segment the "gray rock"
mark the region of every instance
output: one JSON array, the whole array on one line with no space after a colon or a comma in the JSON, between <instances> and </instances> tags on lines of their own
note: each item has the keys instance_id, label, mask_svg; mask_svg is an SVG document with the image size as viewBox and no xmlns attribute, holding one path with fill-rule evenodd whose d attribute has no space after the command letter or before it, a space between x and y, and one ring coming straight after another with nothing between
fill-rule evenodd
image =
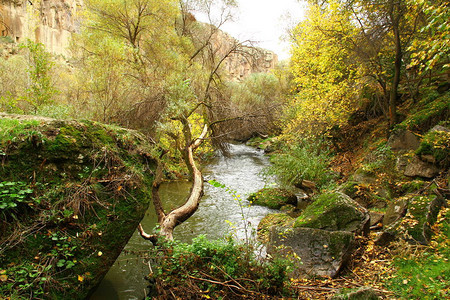
<instances>
[{"instance_id":1,"label":"gray rock","mask_svg":"<svg viewBox=\"0 0 450 300\"><path fill-rule=\"evenodd\" d=\"M294 252L299 257L301 262L296 267L294 273L299 276L304 275L314 275L335 277L347 262L351 255L353 248L354 233L343 231L331 231L308 228L301 228L279 227L273 226L270 231L268 249L268 253L272 255L283 255L292 256Z\"/></svg>"},{"instance_id":2,"label":"gray rock","mask_svg":"<svg viewBox=\"0 0 450 300\"><path fill-rule=\"evenodd\" d=\"M342 294L336 295L331 298L333 300L376 300L380 299L374 290L370 287L362 287L355 290Z\"/></svg>"},{"instance_id":3,"label":"gray rock","mask_svg":"<svg viewBox=\"0 0 450 300\"><path fill-rule=\"evenodd\" d=\"M370 226L374 226L380 223L382 223L384 216L384 214L382 213L371 211L369 212L370 216Z\"/></svg>"},{"instance_id":4,"label":"gray rock","mask_svg":"<svg viewBox=\"0 0 450 300\"><path fill-rule=\"evenodd\" d=\"M430 132L441 131L450 132L450 129L446 127L439 125L437 125L433 127L430 131Z\"/></svg>"},{"instance_id":5,"label":"gray rock","mask_svg":"<svg viewBox=\"0 0 450 300\"><path fill-rule=\"evenodd\" d=\"M393 133L390 137L388 141L388 145L390 146L392 150L415 150L419 147L420 143L419 139L415 134L408 130L403 129L405 130L400 130Z\"/></svg>"},{"instance_id":6,"label":"gray rock","mask_svg":"<svg viewBox=\"0 0 450 300\"><path fill-rule=\"evenodd\" d=\"M432 164L425 162L421 160L416 156L413 157L413 158L408 164L405 168L404 175L410 177L416 177L433 178L438 175L440 171L437 167Z\"/></svg>"},{"instance_id":7,"label":"gray rock","mask_svg":"<svg viewBox=\"0 0 450 300\"><path fill-rule=\"evenodd\" d=\"M293 227L301 227L321 229L331 231L347 231L359 234L368 234L370 223L370 216L367 210L345 194L337 192L320 195L312 204L308 206L296 220Z\"/></svg>"},{"instance_id":8,"label":"gray rock","mask_svg":"<svg viewBox=\"0 0 450 300\"><path fill-rule=\"evenodd\" d=\"M391 201L388 205L383 220L383 226L386 227L392 224L404 216L406 213L408 205L408 197L403 197L405 198L401 198Z\"/></svg>"}]
</instances>

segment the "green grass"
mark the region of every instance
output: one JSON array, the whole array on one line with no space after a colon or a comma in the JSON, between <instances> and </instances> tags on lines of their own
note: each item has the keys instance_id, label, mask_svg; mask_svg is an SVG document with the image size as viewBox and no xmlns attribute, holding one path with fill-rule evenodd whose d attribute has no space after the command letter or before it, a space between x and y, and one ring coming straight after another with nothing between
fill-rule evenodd
<instances>
[{"instance_id":1,"label":"green grass","mask_svg":"<svg viewBox=\"0 0 450 300\"><path fill-rule=\"evenodd\" d=\"M429 246L420 248L412 254L406 251L394 259L393 266L396 268L395 275L387 280L387 286L393 291L402 299L448 299L450 296L449 281L450 283L450 266L449 262L450 254L449 240L450 234L450 225L448 219L448 214L449 210L448 207L440 217L438 224L434 229L438 231L436 236Z\"/></svg>"}]
</instances>

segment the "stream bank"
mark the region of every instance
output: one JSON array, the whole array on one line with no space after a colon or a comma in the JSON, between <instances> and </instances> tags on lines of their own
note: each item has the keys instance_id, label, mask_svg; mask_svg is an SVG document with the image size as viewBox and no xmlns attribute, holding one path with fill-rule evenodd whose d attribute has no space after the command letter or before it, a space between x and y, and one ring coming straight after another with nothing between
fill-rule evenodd
<instances>
[{"instance_id":1,"label":"stream bank","mask_svg":"<svg viewBox=\"0 0 450 300\"><path fill-rule=\"evenodd\" d=\"M210 180L214 180L237 192L241 199L245 199L250 193L258 191L265 186L266 182L261 173L269 163L268 159L262 151L245 145L230 145L230 157L218 156L202 169L205 180L205 194L196 213L190 218L175 229L174 235L175 239L185 242L189 242L195 237L203 233L210 239L217 239L232 233L239 239L246 239L246 227L249 232L256 229L259 222L264 216L276 211L262 206L249 206L247 200L242 200L242 210L239 204L225 188L216 188L206 182ZM143 240L136 231L125 248L96 291L90 299L95 300L134 299L138 300L144 297L146 287L148 283L143 277L149 272L149 267L142 257L151 246L150 242ZM172 208L181 204L187 195L191 186L189 182L179 181L166 183L161 186L160 193L166 209ZM156 225L156 217L153 207L149 207L142 222L143 227L148 231Z\"/></svg>"}]
</instances>

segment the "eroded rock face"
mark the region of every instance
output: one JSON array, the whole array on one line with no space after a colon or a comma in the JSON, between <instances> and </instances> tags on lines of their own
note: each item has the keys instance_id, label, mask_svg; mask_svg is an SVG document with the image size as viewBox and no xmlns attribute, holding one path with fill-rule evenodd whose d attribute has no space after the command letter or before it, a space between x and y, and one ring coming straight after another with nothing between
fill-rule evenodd
<instances>
[{"instance_id":1,"label":"eroded rock face","mask_svg":"<svg viewBox=\"0 0 450 300\"><path fill-rule=\"evenodd\" d=\"M68 55L67 49L71 35L78 30L79 24L76 17L83 6L83 0L45 0L37 1L19 0L17 1L8 1L0 3L0 15L2 19L0 21L0 32L2 36L11 36L15 42L21 42L26 40L27 38L44 44L50 53Z\"/></svg>"},{"instance_id":2,"label":"eroded rock face","mask_svg":"<svg viewBox=\"0 0 450 300\"><path fill-rule=\"evenodd\" d=\"M301 263L297 265L295 272L299 275L314 275L335 277L348 260L352 252L352 242L354 238L353 233L344 231L332 231L308 228L271 227L268 248L268 253L275 255L280 254L291 256L295 253L300 259Z\"/></svg>"},{"instance_id":3,"label":"eroded rock face","mask_svg":"<svg viewBox=\"0 0 450 300\"><path fill-rule=\"evenodd\" d=\"M294 223L294 227L314 228L331 231L348 231L350 232L367 234L370 226L370 216L367 210L349 197L349 196L339 192L335 192L335 193L323 194L304 210Z\"/></svg>"}]
</instances>

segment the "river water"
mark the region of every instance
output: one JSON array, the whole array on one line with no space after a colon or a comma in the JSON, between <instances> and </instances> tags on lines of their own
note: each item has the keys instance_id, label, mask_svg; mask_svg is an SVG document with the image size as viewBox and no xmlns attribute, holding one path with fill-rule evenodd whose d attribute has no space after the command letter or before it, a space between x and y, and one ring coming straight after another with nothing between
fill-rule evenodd
<instances>
[{"instance_id":1,"label":"river water","mask_svg":"<svg viewBox=\"0 0 450 300\"><path fill-rule=\"evenodd\" d=\"M264 156L262 151L243 145L230 145L230 157L219 156L202 169L205 180L205 194L196 213L190 218L174 230L174 238L184 242L190 242L192 238L200 234L204 234L211 239L216 239L232 233L239 239L245 239L252 229L256 229L259 222L265 215L275 211L264 207L256 206L249 207L246 199L249 194L263 188L267 182L260 173L269 164L268 159ZM135 299L140 300L144 298L147 283L143 276L149 273L149 267L139 255L146 252L150 246L150 242L143 240L136 231L123 251L105 277L96 291L90 299L97 300ZM180 205L189 193L190 183L182 181L162 184L160 191L161 197L166 209L174 208ZM146 231L150 232L156 224L156 217L152 204L141 223ZM215 180L224 185L230 190L234 190L242 201L237 201L230 192L223 188L218 188L209 184L208 180Z\"/></svg>"}]
</instances>

